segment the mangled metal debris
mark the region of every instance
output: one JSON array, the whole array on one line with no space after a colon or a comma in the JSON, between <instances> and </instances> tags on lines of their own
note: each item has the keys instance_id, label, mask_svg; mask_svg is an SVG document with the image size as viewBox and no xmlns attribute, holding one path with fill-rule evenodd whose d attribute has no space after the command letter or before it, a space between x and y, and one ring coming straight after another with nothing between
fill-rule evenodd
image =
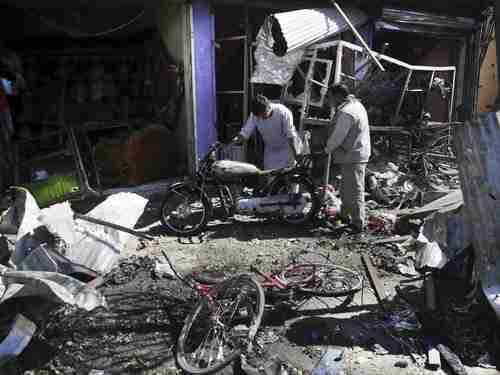
<instances>
[{"instance_id":1,"label":"mangled metal debris","mask_svg":"<svg viewBox=\"0 0 500 375\"><path fill-rule=\"evenodd\" d=\"M121 250L132 235L119 230L77 219L68 202L57 204L42 210L38 206L32 195L26 191L25 196L24 212L19 227L15 251L12 257L13 264L25 270L31 263L32 269L52 271L64 269L64 263L86 268L97 273L107 273L117 264ZM133 228L139 218L143 213L147 200L138 195L130 193L120 193L111 196L88 213L88 217L107 221L128 228ZM52 248L47 251L39 247L45 243L53 243L54 236L62 241L63 246ZM51 252L59 252L58 256L50 256ZM48 268L43 270L42 263ZM123 215L125 208L127 213ZM35 249L35 254L31 255Z\"/></svg>"},{"instance_id":2,"label":"mangled metal debris","mask_svg":"<svg viewBox=\"0 0 500 375\"><path fill-rule=\"evenodd\" d=\"M97 291L93 288L86 287L86 284L72 277L54 272L30 271L20 271L8 269L7 267L0 266L0 304L12 298L27 297L35 296L61 304L69 304L90 311L98 307L106 307L105 298Z\"/></svg>"},{"instance_id":3,"label":"mangled metal debris","mask_svg":"<svg viewBox=\"0 0 500 375\"><path fill-rule=\"evenodd\" d=\"M76 214L72 210L68 202L58 204L42 210L38 206L33 196L27 190L19 189L14 203L2 217L2 225L16 228L17 238L8 266L0 265L0 304L10 300L22 297L35 297L34 301L44 300L63 305L69 305L88 311L107 306L104 296L94 288L96 284L80 282L76 277L84 277L88 280L99 280L98 276L109 272L118 262L121 250L132 234L138 234L132 229L144 210L147 200L137 195L129 193L121 193L110 197L89 212L88 217ZM36 326L24 317L19 315L11 332L0 346L0 364L22 352L36 330ZM32 300L26 299L28 305Z\"/></svg>"},{"instance_id":4,"label":"mangled metal debris","mask_svg":"<svg viewBox=\"0 0 500 375\"><path fill-rule=\"evenodd\" d=\"M451 212L460 208L463 204L463 196L461 190L456 190L449 193L445 196L441 198L435 200L424 206L411 209L400 210L398 215L402 216L424 217L435 212L444 213Z\"/></svg>"}]
</instances>

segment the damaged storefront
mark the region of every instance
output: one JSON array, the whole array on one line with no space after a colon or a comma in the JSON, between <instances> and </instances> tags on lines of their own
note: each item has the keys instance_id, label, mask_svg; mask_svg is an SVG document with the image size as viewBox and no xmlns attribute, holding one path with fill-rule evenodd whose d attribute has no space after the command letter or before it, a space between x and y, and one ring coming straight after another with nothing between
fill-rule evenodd
<instances>
[{"instance_id":1,"label":"damaged storefront","mask_svg":"<svg viewBox=\"0 0 500 375\"><path fill-rule=\"evenodd\" d=\"M210 58L212 52L206 48L204 38L210 31L210 16L201 1L194 6L165 1L148 4L140 1L112 2L102 9L68 5L55 1L40 5L28 2L6 2L1 5L0 20L2 30L0 56L2 63L1 130L2 162L0 182L2 189L12 185L20 185L31 189L42 207L63 198L105 194L115 189L132 188L163 180L163 185L174 178L187 175L195 168L198 152L203 154L204 143L210 141L212 124L206 118L213 117L211 104L197 103L201 98L212 98L213 85L210 67L195 63Z\"/></svg>"},{"instance_id":2,"label":"damaged storefront","mask_svg":"<svg viewBox=\"0 0 500 375\"><path fill-rule=\"evenodd\" d=\"M344 15L351 21L353 28L348 26L343 15L334 8L295 11L273 14L267 18L256 39L257 47L255 51L256 66L250 81L265 92L270 92L270 85L279 88L274 94L274 98L294 109L297 127L310 140L313 152L321 150L332 115L326 105L326 88L335 82L345 83L365 105L369 115L374 148L377 156L384 155L399 159L411 169L421 169L425 175L435 162L454 158L450 148L452 127L475 112L478 92L477 83L480 63L485 51L480 42L491 37L492 14L475 17L455 17L429 12L384 6L376 18L357 8L345 8Z\"/></svg>"},{"instance_id":3,"label":"damaged storefront","mask_svg":"<svg viewBox=\"0 0 500 375\"><path fill-rule=\"evenodd\" d=\"M455 6L414 1L366 1L230 0L160 1L150 4L136 0L113 0L101 14L88 4L68 7L56 0L36 6L31 0L7 0L0 15L28 25L21 36L3 31L0 46L0 189L10 186L0 198L0 373L8 375L72 374L76 375L245 373L249 375L444 373L493 375L500 366L498 241L498 143L499 114L477 115L479 69L494 27L492 10L479 1L456 0ZM365 178L366 226L363 233L355 232L341 217L343 198L338 193L340 178L325 179L327 158L323 151L333 114L327 103L327 87L342 81L362 100L369 114L373 152ZM253 165L230 177L231 158L262 166L262 140L255 134L245 146L225 145L238 133L249 115L251 99L261 93L293 110L295 125L311 156L300 168L264 171ZM258 189L244 177L284 180L291 188ZM309 190L300 190L298 173L307 178Z\"/></svg>"}]
</instances>

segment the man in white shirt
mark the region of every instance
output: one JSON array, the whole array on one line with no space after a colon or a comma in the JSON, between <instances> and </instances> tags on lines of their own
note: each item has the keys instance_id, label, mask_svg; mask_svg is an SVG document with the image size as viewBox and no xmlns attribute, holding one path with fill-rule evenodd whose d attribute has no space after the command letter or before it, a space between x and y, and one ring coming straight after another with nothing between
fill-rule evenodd
<instances>
[{"instance_id":1,"label":"man in white shirt","mask_svg":"<svg viewBox=\"0 0 500 375\"><path fill-rule=\"evenodd\" d=\"M364 198L366 165L370 157L371 151L370 137L368 116L366 110L360 101L350 94L348 87L342 84L337 84L330 87L328 91L328 97L329 105L335 109L335 115L332 121L333 130L330 134L325 148L325 152L332 155L333 163L340 165L342 177L340 189L342 204L341 216L346 219L350 216L352 220L351 225L355 233L363 232L365 227L365 203Z\"/></svg>"},{"instance_id":2,"label":"man in white shirt","mask_svg":"<svg viewBox=\"0 0 500 375\"><path fill-rule=\"evenodd\" d=\"M283 168L293 166L297 156L300 152L301 142L293 123L293 116L290 110L284 105L272 103L263 95L257 95L252 104L252 112L246 123L241 130L239 135L234 138L233 142L237 143L249 139L256 129L262 137L264 142L264 167L266 170Z\"/></svg>"}]
</instances>

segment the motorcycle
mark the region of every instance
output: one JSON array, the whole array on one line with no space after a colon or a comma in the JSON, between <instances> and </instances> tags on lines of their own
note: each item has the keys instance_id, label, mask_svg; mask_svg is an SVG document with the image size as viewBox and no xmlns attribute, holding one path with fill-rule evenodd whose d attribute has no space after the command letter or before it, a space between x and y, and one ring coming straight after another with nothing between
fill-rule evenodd
<instances>
[{"instance_id":1,"label":"motorcycle","mask_svg":"<svg viewBox=\"0 0 500 375\"><path fill-rule=\"evenodd\" d=\"M294 167L263 171L252 164L228 160L217 160L217 154L225 146L218 142L209 148L207 155L200 162L195 177L190 180L175 184L168 189L161 207L161 221L169 232L178 236L194 236L205 230L208 221L213 218L214 209L222 209L222 219L226 219L236 214L250 216L277 217L289 224L303 224L315 216L320 207L320 200L317 195L315 185L309 176L309 172L312 161L310 155L303 156Z\"/></svg>"}]
</instances>

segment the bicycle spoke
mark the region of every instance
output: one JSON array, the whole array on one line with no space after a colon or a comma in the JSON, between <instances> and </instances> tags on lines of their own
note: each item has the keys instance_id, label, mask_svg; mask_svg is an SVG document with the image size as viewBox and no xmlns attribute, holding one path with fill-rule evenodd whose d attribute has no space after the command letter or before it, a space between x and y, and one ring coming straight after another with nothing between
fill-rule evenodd
<instances>
[{"instance_id":1,"label":"bicycle spoke","mask_svg":"<svg viewBox=\"0 0 500 375\"><path fill-rule=\"evenodd\" d=\"M212 328L211 328L200 345L192 354L194 360L201 368L202 364L201 361L205 354L205 348L209 337L213 330ZM201 347L201 353L198 351Z\"/></svg>"},{"instance_id":2,"label":"bicycle spoke","mask_svg":"<svg viewBox=\"0 0 500 375\"><path fill-rule=\"evenodd\" d=\"M189 373L198 374L210 374L230 363L243 351L252 335L253 330L257 330L261 320L264 306L264 296L262 288L253 278L245 275L230 279L215 286L206 299L198 304L186 321L178 340L177 359L180 367ZM245 318L244 325L241 318ZM242 315L242 309L246 309Z\"/></svg>"}]
</instances>

